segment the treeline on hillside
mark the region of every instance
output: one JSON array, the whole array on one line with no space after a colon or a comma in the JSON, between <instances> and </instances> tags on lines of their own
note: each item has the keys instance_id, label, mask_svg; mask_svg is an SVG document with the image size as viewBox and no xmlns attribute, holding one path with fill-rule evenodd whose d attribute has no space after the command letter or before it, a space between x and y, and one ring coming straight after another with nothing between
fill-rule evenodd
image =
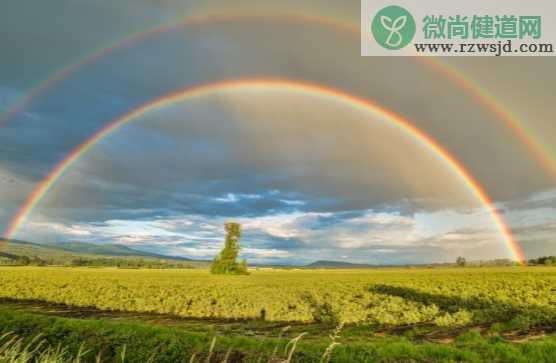
<instances>
[{"instance_id":1,"label":"treeline on hillside","mask_svg":"<svg viewBox=\"0 0 556 363\"><path fill-rule=\"evenodd\" d=\"M130 268L151 268L158 269L181 268L195 268L192 265L184 262L176 261L148 259L134 258L122 258L106 257L92 258L76 257L72 259L62 261L55 259L45 259L35 256L22 256L5 253L0 253L0 265L19 266L50 266L83 267L107 267Z\"/></svg>"},{"instance_id":2,"label":"treeline on hillside","mask_svg":"<svg viewBox=\"0 0 556 363\"><path fill-rule=\"evenodd\" d=\"M455 266L466 267L477 267L500 266L513 266L520 265L515 261L508 259L498 259L482 261L467 261L463 258L459 257L456 262ZM556 266L556 256L543 256L533 259L529 259L526 263L526 265L531 266Z\"/></svg>"},{"instance_id":3,"label":"treeline on hillside","mask_svg":"<svg viewBox=\"0 0 556 363\"><path fill-rule=\"evenodd\" d=\"M498 267L511 266L515 266L519 265L519 263L510 259L503 259L481 260L468 261L462 257L458 257L456 261L455 265L459 267Z\"/></svg>"},{"instance_id":4,"label":"treeline on hillside","mask_svg":"<svg viewBox=\"0 0 556 363\"><path fill-rule=\"evenodd\" d=\"M530 259L528 262L529 265L545 265L552 266L552 265L556 266L556 256L544 256L534 259Z\"/></svg>"},{"instance_id":5,"label":"treeline on hillside","mask_svg":"<svg viewBox=\"0 0 556 363\"><path fill-rule=\"evenodd\" d=\"M96 258L92 259L82 258L76 258L71 261L70 265L76 267L108 267L131 268L154 268L158 269L163 268L195 268L191 265L186 263L176 261L160 260L130 259L106 258Z\"/></svg>"},{"instance_id":6,"label":"treeline on hillside","mask_svg":"<svg viewBox=\"0 0 556 363\"><path fill-rule=\"evenodd\" d=\"M458 257L455 264L456 266L465 267L477 267L500 266L515 266L519 265L518 262L508 259L501 259L473 261L467 261L462 257ZM531 266L556 266L556 256L543 256L538 258L530 259L526 261L526 265Z\"/></svg>"},{"instance_id":7,"label":"treeline on hillside","mask_svg":"<svg viewBox=\"0 0 556 363\"><path fill-rule=\"evenodd\" d=\"M45 266L49 265L48 261L35 256L31 257L27 256L23 256L6 253L0 252L0 265L24 265L41 266Z\"/></svg>"}]
</instances>

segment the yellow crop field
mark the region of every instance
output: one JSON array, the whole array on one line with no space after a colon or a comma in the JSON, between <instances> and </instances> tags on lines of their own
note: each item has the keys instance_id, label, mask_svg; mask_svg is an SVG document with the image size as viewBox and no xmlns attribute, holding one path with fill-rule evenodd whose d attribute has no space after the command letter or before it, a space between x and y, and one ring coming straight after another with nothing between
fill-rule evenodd
<instances>
[{"instance_id":1,"label":"yellow crop field","mask_svg":"<svg viewBox=\"0 0 556 363\"><path fill-rule=\"evenodd\" d=\"M0 298L29 299L98 309L156 313L197 318L254 319L277 321L321 322L391 326L426 323L441 327L450 327L499 322L512 322L521 329L556 321L556 268L537 267L422 269L308 270L274 270L253 271L247 276L214 276L205 270L132 270L109 268L4 267L0 269Z\"/></svg>"}]
</instances>

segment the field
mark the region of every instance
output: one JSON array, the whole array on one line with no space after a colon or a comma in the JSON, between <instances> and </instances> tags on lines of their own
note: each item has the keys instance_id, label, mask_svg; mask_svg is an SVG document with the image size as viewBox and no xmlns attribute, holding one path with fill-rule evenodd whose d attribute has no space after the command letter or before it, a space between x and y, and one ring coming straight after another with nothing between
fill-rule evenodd
<instances>
[{"instance_id":1,"label":"field","mask_svg":"<svg viewBox=\"0 0 556 363\"><path fill-rule=\"evenodd\" d=\"M55 311L65 311L64 316L86 318L103 322L121 320L183 328L194 333L261 340L277 337L286 325L292 326L284 338L291 339L304 332L308 333L304 341L324 350L331 334L338 326L342 326L338 339L345 350L349 345L382 344L393 339L401 339L412 344L456 344L466 334L477 334L480 339L495 339L507 345L508 352L514 351L516 358L524 342L540 338L549 349L549 359L556 358L556 346L550 334L556 329L556 268L544 267L401 269L329 270L284 270L278 269L254 271L248 276L214 276L203 269L173 270L149 270L102 268L0 267L0 298L4 299L4 305L23 314L31 310L47 315L56 315ZM311 349L301 343L299 352L301 360L303 350ZM17 324L9 323L13 327L17 331ZM339 361L332 353L332 361Z\"/></svg>"}]
</instances>

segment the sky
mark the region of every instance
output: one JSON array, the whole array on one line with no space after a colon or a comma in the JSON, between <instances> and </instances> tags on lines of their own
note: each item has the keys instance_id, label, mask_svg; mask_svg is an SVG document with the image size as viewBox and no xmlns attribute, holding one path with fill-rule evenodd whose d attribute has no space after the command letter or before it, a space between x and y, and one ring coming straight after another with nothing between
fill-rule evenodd
<instances>
[{"instance_id":1,"label":"sky","mask_svg":"<svg viewBox=\"0 0 556 363\"><path fill-rule=\"evenodd\" d=\"M116 243L156 253L206 259L214 257L223 245L224 223L235 220L243 225L242 256L255 263L301 264L323 259L378 264L424 263L454 261L458 255L474 259L513 258L488 213L459 177L428 147L386 119L360 110L343 101L279 87L247 87L237 92L215 92L193 99L186 99L146 113L104 138L68 169L29 216L14 238L36 242L65 242ZM163 95L197 85L227 80L271 78L318 84L366 99L398 113L451 152L487 191L528 258L556 253L556 180L506 125L474 95L436 69L412 58L361 57L359 33L300 16L309 15L359 25L359 1L234 1L138 0L52 1L6 0L0 20L0 230L4 230L35 187L72 150L116 118ZM533 133L535 140L544 144L549 158L556 156L555 89L554 57L457 57L440 60L486 89ZM66 77L37 93L32 90L58 71L133 34L192 17L204 17L204 21L141 38L77 68ZM28 95L35 95L18 113L9 112Z\"/></svg>"}]
</instances>

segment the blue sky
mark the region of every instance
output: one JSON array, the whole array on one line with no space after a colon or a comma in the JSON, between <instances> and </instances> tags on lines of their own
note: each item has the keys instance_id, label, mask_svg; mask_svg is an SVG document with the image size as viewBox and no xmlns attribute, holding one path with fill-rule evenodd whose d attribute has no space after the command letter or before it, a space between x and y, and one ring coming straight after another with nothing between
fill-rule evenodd
<instances>
[{"instance_id":1,"label":"blue sky","mask_svg":"<svg viewBox=\"0 0 556 363\"><path fill-rule=\"evenodd\" d=\"M277 91L209 95L198 100L179 103L145 115L106 138L75 164L33 213L17 237L34 241L81 241L97 243L120 243L149 251L198 258L212 258L221 246L225 221L240 221L244 227L243 254L249 261L287 264L329 259L382 264L451 261L461 254L471 259L509 257L491 221L456 176L420 144L379 119L373 119L340 103ZM438 140L460 160L493 197L528 256L556 253L556 184L520 142L486 109L448 79L408 58L381 59L359 56L359 38L319 25L255 19L208 24L161 34L117 51L83 68L35 99L27 108L0 128L0 228L4 228L35 185L73 148L113 119L161 95L197 84L227 79L269 77L311 81L374 100L414 121L415 125ZM0 42L8 55L0 59L0 112L6 110L54 71L126 35L189 15L230 12L225 2L99 1L83 3L55 0L47 4L9 0L0 16ZM550 145L556 145L556 127L553 122L554 60L546 58L448 60L457 68L478 79ZM306 11L358 21L360 3L312 2L240 2L234 12Z\"/></svg>"}]
</instances>

